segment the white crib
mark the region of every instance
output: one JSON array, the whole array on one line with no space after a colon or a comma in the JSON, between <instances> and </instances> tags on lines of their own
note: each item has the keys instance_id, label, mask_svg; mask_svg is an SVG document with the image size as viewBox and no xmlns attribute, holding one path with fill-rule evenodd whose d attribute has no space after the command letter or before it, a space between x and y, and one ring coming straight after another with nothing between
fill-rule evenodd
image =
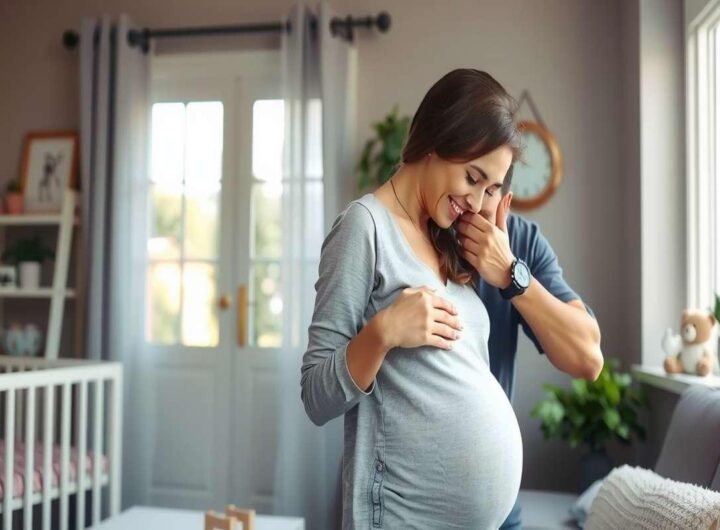
<instances>
[{"instance_id":1,"label":"white crib","mask_svg":"<svg viewBox=\"0 0 720 530\"><path fill-rule=\"evenodd\" d=\"M120 512L121 470L122 370L121 363L84 361L65 359L53 360L0 356L0 425L3 433L0 442L0 509L3 530L43 528L42 530L75 528L81 529Z\"/></svg>"}]
</instances>

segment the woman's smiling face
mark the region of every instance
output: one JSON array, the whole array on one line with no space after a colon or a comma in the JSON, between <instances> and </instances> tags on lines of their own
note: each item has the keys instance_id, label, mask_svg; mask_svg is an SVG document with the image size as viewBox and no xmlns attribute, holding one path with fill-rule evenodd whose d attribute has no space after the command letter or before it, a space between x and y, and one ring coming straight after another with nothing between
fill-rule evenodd
<instances>
[{"instance_id":1,"label":"woman's smiling face","mask_svg":"<svg viewBox=\"0 0 720 530\"><path fill-rule=\"evenodd\" d=\"M480 157L464 163L451 162L444 160L434 153L428 157L425 170L428 177L421 180L423 187L421 193L426 212L440 228L448 229L464 211L470 210L478 214L486 201L499 201L503 181L512 163L513 153L509 146L503 145Z\"/></svg>"}]
</instances>

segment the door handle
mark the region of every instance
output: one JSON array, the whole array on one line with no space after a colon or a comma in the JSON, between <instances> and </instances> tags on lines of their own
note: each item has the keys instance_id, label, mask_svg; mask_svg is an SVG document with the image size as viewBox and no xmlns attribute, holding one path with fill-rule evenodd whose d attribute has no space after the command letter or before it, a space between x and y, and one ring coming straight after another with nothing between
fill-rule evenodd
<instances>
[{"instance_id":1,"label":"door handle","mask_svg":"<svg viewBox=\"0 0 720 530\"><path fill-rule=\"evenodd\" d=\"M247 284L241 284L237 290L237 341L239 347L244 347L247 343L248 294Z\"/></svg>"},{"instance_id":2,"label":"door handle","mask_svg":"<svg viewBox=\"0 0 720 530\"><path fill-rule=\"evenodd\" d=\"M223 294L220 298L218 302L218 304L221 310L227 310L231 305L231 299L230 295L226 294Z\"/></svg>"}]
</instances>

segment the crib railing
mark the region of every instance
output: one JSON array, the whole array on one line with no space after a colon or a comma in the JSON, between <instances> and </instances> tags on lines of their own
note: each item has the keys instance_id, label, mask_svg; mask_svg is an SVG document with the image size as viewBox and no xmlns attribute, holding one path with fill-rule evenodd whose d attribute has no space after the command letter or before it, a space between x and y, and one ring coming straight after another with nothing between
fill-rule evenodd
<instances>
[{"instance_id":1,"label":"crib railing","mask_svg":"<svg viewBox=\"0 0 720 530\"><path fill-rule=\"evenodd\" d=\"M2 529L13 529L13 515L21 520L23 530L35 528L69 530L71 495L75 494L74 526L78 529L86 528L86 510L90 508L88 518L94 527L104 516L117 514L120 509L122 391L122 367L120 363L71 360L67 359L51 360L0 356L0 415L4 444L2 452L5 461L0 473L3 478L2 513ZM33 508L40 504L39 520L33 525ZM15 456L25 461L20 472L16 472ZM41 455L41 472L36 472L35 455ZM52 519L52 502L57 499L57 517ZM40 491L35 491L35 478L40 475ZM15 496L16 484L22 489L22 496ZM86 491L90 492L90 507L86 506ZM59 465L57 484L53 483ZM75 465L73 476L71 463Z\"/></svg>"}]
</instances>

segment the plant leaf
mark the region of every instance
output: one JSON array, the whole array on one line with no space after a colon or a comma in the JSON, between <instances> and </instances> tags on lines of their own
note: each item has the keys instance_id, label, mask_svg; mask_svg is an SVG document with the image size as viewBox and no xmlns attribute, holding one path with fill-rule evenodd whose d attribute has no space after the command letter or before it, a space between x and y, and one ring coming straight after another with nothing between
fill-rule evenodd
<instances>
[{"instance_id":1,"label":"plant leaf","mask_svg":"<svg viewBox=\"0 0 720 530\"><path fill-rule=\"evenodd\" d=\"M620 416L617 410L613 408L607 408L603 413L603 421L611 431L614 431L620 423Z\"/></svg>"}]
</instances>

